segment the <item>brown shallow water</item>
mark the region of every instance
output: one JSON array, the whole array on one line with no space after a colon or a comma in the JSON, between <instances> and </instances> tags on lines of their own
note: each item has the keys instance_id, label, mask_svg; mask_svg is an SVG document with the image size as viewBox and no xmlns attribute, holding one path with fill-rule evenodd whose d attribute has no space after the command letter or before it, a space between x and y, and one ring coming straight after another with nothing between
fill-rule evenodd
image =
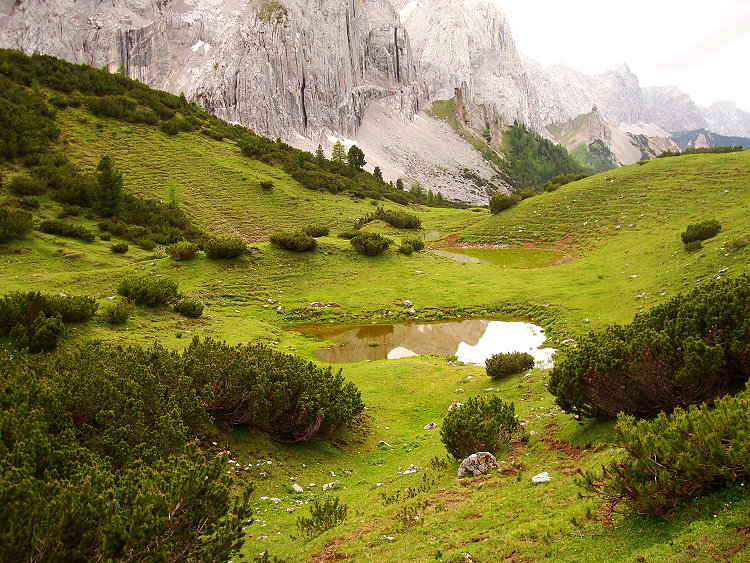
<instances>
[{"instance_id":1,"label":"brown shallow water","mask_svg":"<svg viewBox=\"0 0 750 563\"><path fill-rule=\"evenodd\" d=\"M318 350L318 358L331 363L354 362L371 360L394 359L418 355L435 354L442 357L456 355L460 361L469 364L482 365L489 356L501 352L528 352L534 356L538 367L550 367L553 348L540 348L545 339L544 330L534 324L518 321L500 321L481 319L467 319L428 323L371 324L363 325L312 325L294 328L303 335L338 342L335 346Z\"/></svg>"}]
</instances>

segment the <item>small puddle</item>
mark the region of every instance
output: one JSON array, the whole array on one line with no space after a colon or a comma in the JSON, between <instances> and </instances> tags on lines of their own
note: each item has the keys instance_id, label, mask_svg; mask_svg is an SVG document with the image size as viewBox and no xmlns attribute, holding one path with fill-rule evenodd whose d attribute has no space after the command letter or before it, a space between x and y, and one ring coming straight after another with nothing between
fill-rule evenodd
<instances>
[{"instance_id":1,"label":"small puddle","mask_svg":"<svg viewBox=\"0 0 750 563\"><path fill-rule=\"evenodd\" d=\"M460 362L475 365L484 365L485 360L494 354L502 352L527 352L533 356L538 368L551 368L554 348L540 348L546 338L542 328L534 324L517 321L499 321L480 319L466 319L423 324L411 323L356 325L310 325L293 329L307 336L336 341L338 345L318 350L318 358L330 363L357 362L369 360L395 359L417 355L434 354L443 357L455 354Z\"/></svg>"},{"instance_id":2,"label":"small puddle","mask_svg":"<svg viewBox=\"0 0 750 563\"><path fill-rule=\"evenodd\" d=\"M549 249L505 248L496 249L490 248L453 248L449 250L432 250L435 254L449 258L456 261L474 263L483 263L513 268L534 268L550 266L561 261L565 256L562 251Z\"/></svg>"}]
</instances>

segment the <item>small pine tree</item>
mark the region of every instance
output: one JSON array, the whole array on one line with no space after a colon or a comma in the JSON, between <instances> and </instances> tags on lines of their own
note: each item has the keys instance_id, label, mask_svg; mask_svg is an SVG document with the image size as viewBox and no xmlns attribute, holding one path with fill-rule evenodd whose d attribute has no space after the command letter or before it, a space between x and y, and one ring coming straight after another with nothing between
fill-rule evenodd
<instances>
[{"instance_id":1,"label":"small pine tree","mask_svg":"<svg viewBox=\"0 0 750 563\"><path fill-rule=\"evenodd\" d=\"M335 162L344 163L347 155L344 146L340 141L336 141L332 148L331 161Z\"/></svg>"},{"instance_id":2,"label":"small pine tree","mask_svg":"<svg viewBox=\"0 0 750 563\"><path fill-rule=\"evenodd\" d=\"M352 145L349 150L347 154L347 161L349 166L359 171L361 171L366 163L364 152L360 148L355 145Z\"/></svg>"},{"instance_id":3,"label":"small pine tree","mask_svg":"<svg viewBox=\"0 0 750 563\"><path fill-rule=\"evenodd\" d=\"M377 166L376 166L373 171L373 176L382 181L383 181L383 177L382 170Z\"/></svg>"},{"instance_id":4,"label":"small pine tree","mask_svg":"<svg viewBox=\"0 0 750 563\"><path fill-rule=\"evenodd\" d=\"M316 150L315 155L316 160L319 164L323 162L325 158L324 152L322 146L319 144Z\"/></svg>"},{"instance_id":5,"label":"small pine tree","mask_svg":"<svg viewBox=\"0 0 750 563\"><path fill-rule=\"evenodd\" d=\"M400 178L398 178L395 185L396 189L400 190L404 190L404 184L402 179Z\"/></svg>"},{"instance_id":6,"label":"small pine tree","mask_svg":"<svg viewBox=\"0 0 750 563\"><path fill-rule=\"evenodd\" d=\"M121 173L115 169L112 161L109 156L104 156L100 161L97 167L96 181L94 186L95 204L96 209L105 217L110 217L117 214L121 208L121 201L123 182Z\"/></svg>"}]
</instances>

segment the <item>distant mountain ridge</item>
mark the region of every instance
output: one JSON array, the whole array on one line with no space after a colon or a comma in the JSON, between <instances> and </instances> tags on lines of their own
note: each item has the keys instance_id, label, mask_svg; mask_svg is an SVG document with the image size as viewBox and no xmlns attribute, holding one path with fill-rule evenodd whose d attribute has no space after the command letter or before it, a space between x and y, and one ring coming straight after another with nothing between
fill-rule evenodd
<instances>
[{"instance_id":1,"label":"distant mountain ridge","mask_svg":"<svg viewBox=\"0 0 750 563\"><path fill-rule=\"evenodd\" d=\"M718 146L728 146L732 147L739 146L746 149L750 148L750 138L742 137L720 135L704 129L696 129L698 130L680 132L672 134L669 138L682 150L689 148L708 148Z\"/></svg>"}]
</instances>

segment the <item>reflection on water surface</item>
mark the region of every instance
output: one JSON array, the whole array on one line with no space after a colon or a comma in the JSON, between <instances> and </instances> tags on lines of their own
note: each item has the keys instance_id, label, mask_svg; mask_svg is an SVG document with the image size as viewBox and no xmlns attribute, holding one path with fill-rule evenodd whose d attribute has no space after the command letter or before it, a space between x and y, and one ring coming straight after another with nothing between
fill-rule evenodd
<instances>
[{"instance_id":1,"label":"reflection on water surface","mask_svg":"<svg viewBox=\"0 0 750 563\"><path fill-rule=\"evenodd\" d=\"M459 360L468 364L483 365L487 357L500 352L528 352L535 358L537 367L551 367L554 348L539 348L546 338L542 329L532 323L471 319L434 323L417 324L413 323L358 325L321 325L298 328L304 335L337 341L336 346L319 350L318 358L331 363L392 359L425 354L436 354L442 357L455 354Z\"/></svg>"}]
</instances>

